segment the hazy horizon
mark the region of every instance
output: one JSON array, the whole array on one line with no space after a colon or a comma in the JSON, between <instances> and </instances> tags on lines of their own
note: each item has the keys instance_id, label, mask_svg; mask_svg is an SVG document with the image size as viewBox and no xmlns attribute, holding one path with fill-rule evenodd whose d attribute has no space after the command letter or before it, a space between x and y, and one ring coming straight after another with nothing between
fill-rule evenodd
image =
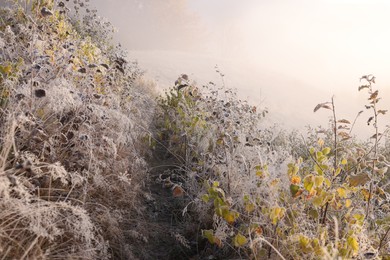
<instances>
[{"instance_id":1,"label":"hazy horizon","mask_svg":"<svg viewBox=\"0 0 390 260\"><path fill-rule=\"evenodd\" d=\"M162 86L167 85L181 73L187 73L201 83L219 79L213 70L216 63L225 74L229 87L237 88L241 97L248 97L254 104L264 98L265 104L282 122L293 128L310 124L326 124L329 113L320 111L313 115L313 109L317 103L328 101L334 94L340 117L346 117L351 120L364 106L368 94L358 92L359 78L366 74L374 74L377 78L377 86L385 102L378 103L384 110L390 99L390 76L387 72L390 67L390 31L387 27L390 22L390 4L385 1L320 0L316 1L299 0L295 2L280 0L270 2L250 0L243 2L228 0L168 0L163 2L155 0L96 0L92 3L97 7L100 15L107 17L118 30L116 38L129 50L130 58L135 58L150 77L155 78ZM357 126L364 132L370 129L363 127L368 116L366 111ZM388 114L382 121L382 126L390 123Z\"/></svg>"}]
</instances>

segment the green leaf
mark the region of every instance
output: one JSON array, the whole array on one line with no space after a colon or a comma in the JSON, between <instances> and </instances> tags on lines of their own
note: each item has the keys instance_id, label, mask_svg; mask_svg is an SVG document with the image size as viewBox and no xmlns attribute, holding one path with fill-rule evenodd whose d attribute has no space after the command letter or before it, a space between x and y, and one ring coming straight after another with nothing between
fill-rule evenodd
<instances>
[{"instance_id":1,"label":"green leaf","mask_svg":"<svg viewBox=\"0 0 390 260\"><path fill-rule=\"evenodd\" d=\"M314 219L318 219L319 215L318 211L315 209L313 208L309 210L308 215Z\"/></svg>"},{"instance_id":2,"label":"green leaf","mask_svg":"<svg viewBox=\"0 0 390 260\"><path fill-rule=\"evenodd\" d=\"M320 167L316 164L315 166L314 164L314 169L319 175L323 175L323 170L320 168L322 167Z\"/></svg>"},{"instance_id":3,"label":"green leaf","mask_svg":"<svg viewBox=\"0 0 390 260\"><path fill-rule=\"evenodd\" d=\"M208 203L210 199L209 195L207 194L203 194L205 195L202 195L201 199L206 203Z\"/></svg>"},{"instance_id":4,"label":"green leaf","mask_svg":"<svg viewBox=\"0 0 390 260\"><path fill-rule=\"evenodd\" d=\"M298 192L300 188L298 185L292 184L290 186L290 190L292 197L295 197Z\"/></svg>"},{"instance_id":5,"label":"green leaf","mask_svg":"<svg viewBox=\"0 0 390 260\"><path fill-rule=\"evenodd\" d=\"M322 150L322 154L327 155L330 153L331 149L332 148L327 147Z\"/></svg>"},{"instance_id":6,"label":"green leaf","mask_svg":"<svg viewBox=\"0 0 390 260\"><path fill-rule=\"evenodd\" d=\"M240 247L246 244L247 242L247 241L246 237L240 234L237 234L233 239L234 246L239 247Z\"/></svg>"},{"instance_id":7,"label":"green leaf","mask_svg":"<svg viewBox=\"0 0 390 260\"><path fill-rule=\"evenodd\" d=\"M214 237L213 230L202 230L202 236L208 239L211 244L215 243L214 242Z\"/></svg>"},{"instance_id":8,"label":"green leaf","mask_svg":"<svg viewBox=\"0 0 390 260\"><path fill-rule=\"evenodd\" d=\"M218 237L214 236L213 230L202 230L202 235L203 237L208 239L208 240L211 244L215 244L219 246L220 247L222 247L222 243L221 241Z\"/></svg>"},{"instance_id":9,"label":"green leaf","mask_svg":"<svg viewBox=\"0 0 390 260\"><path fill-rule=\"evenodd\" d=\"M335 177L339 175L341 172L341 168L337 168L334 174Z\"/></svg>"}]
</instances>

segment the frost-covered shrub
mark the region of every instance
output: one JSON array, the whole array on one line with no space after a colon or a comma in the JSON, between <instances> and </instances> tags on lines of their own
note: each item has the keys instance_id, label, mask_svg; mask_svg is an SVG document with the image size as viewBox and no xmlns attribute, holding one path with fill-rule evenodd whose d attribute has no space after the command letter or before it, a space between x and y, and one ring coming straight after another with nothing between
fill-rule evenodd
<instances>
[{"instance_id":1,"label":"frost-covered shrub","mask_svg":"<svg viewBox=\"0 0 390 260\"><path fill-rule=\"evenodd\" d=\"M378 133L377 120L386 111L376 108L379 99L374 89L371 76L362 77L369 83L358 90L368 88L370 104L365 107L372 110L375 116L368 118L368 124L375 120L373 141L362 143L351 137L350 131L353 126L347 119L337 119L334 101L320 104L315 109L329 109L334 112L329 129L309 129L307 137L298 138L274 127L264 129L261 124L263 112L237 99L232 91L212 85L201 89L190 84L186 75L182 75L171 90L159 100L161 109L158 126L157 136L167 151L180 164L181 176L186 180L182 187L190 200L184 212L197 216L202 228L202 235L212 246L204 249L203 254L224 258L236 256L247 259L260 259L277 257L318 259L382 257L387 259L389 247L389 195L387 188L388 159L381 154L380 137L388 132Z\"/></svg>"},{"instance_id":2,"label":"frost-covered shrub","mask_svg":"<svg viewBox=\"0 0 390 260\"><path fill-rule=\"evenodd\" d=\"M132 248L124 242L123 219L132 219L142 211L141 197L143 193L142 188L147 177L147 165L141 153L145 150L141 139L152 118L149 111L154 105L152 88L140 80L141 72L135 63L130 62L121 48L111 44L105 34L108 29L99 27L99 17L84 15L83 21L71 16L69 9L73 6L64 1L46 1L16 2L9 8L1 8L0 31L0 151L0 176L4 179L1 196L2 217L0 221L0 230L4 239L0 240L1 255L10 258L31 258L58 257L61 252L67 258L102 259L110 256L132 258ZM75 4L87 7L86 3L80 1ZM92 26L96 31L85 30Z\"/></svg>"}]
</instances>

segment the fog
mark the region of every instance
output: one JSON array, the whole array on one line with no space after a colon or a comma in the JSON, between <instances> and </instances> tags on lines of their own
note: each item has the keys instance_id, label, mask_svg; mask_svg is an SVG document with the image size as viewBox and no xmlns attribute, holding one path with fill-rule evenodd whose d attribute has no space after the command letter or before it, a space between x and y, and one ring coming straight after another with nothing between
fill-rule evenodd
<instances>
[{"instance_id":1,"label":"fog","mask_svg":"<svg viewBox=\"0 0 390 260\"><path fill-rule=\"evenodd\" d=\"M383 0L298 0L294 1L280 0L267 1L259 0L234 1L230 0L94 0L93 4L98 10L100 15L106 17L118 30L115 37L129 52L129 57L138 61L141 67L146 70L146 75L156 80L161 88L171 85L180 73L187 73L200 84L212 81L220 83L220 79L213 69L216 64L224 72L227 87L237 88L240 97L246 98L256 105L269 108L270 112L269 121L278 123L288 128L302 128L306 125L327 125L329 111L319 111L314 114L313 109L318 103L329 101L334 94L338 116L351 120L360 110L364 110L367 94L358 92L359 78L366 74L374 74L377 78L377 86L384 101L380 104L383 109L390 109L390 15L390 2ZM357 122L359 136L367 137L371 130L365 126L370 111L365 111ZM382 126L390 123L389 115L382 119Z\"/></svg>"}]
</instances>

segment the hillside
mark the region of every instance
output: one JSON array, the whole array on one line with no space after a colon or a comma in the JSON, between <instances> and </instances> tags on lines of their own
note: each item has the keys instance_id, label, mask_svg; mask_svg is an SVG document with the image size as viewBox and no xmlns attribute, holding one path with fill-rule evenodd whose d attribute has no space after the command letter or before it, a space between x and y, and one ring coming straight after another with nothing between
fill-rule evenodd
<instances>
[{"instance_id":1,"label":"hillside","mask_svg":"<svg viewBox=\"0 0 390 260\"><path fill-rule=\"evenodd\" d=\"M240 77L229 82L224 72L211 70L209 79L197 78L196 72L177 71L161 64L162 74L172 73L170 85L163 94L160 89L167 83L149 79L122 47L113 43L111 25L97 16L97 11L89 9L88 1L77 0L72 3L52 0L39 1L9 1L9 7L0 7L0 255L2 259L390 259L390 152L389 127L385 127L386 104L381 101L381 91L372 75L363 76L359 94L364 97L366 112L358 117L368 125L364 130L372 137L365 142L354 138L355 118L346 119L338 115L338 106L333 99L313 106L316 118L330 117L329 127L309 127L304 135L270 124L277 121L262 104L255 105L241 97L229 86L241 83ZM307 112L293 116L280 110L280 120L304 118ZM281 92L280 104L270 104L275 109L291 96ZM194 57L180 55L191 67ZM307 101L297 102L298 111L303 103Z\"/></svg>"}]
</instances>

